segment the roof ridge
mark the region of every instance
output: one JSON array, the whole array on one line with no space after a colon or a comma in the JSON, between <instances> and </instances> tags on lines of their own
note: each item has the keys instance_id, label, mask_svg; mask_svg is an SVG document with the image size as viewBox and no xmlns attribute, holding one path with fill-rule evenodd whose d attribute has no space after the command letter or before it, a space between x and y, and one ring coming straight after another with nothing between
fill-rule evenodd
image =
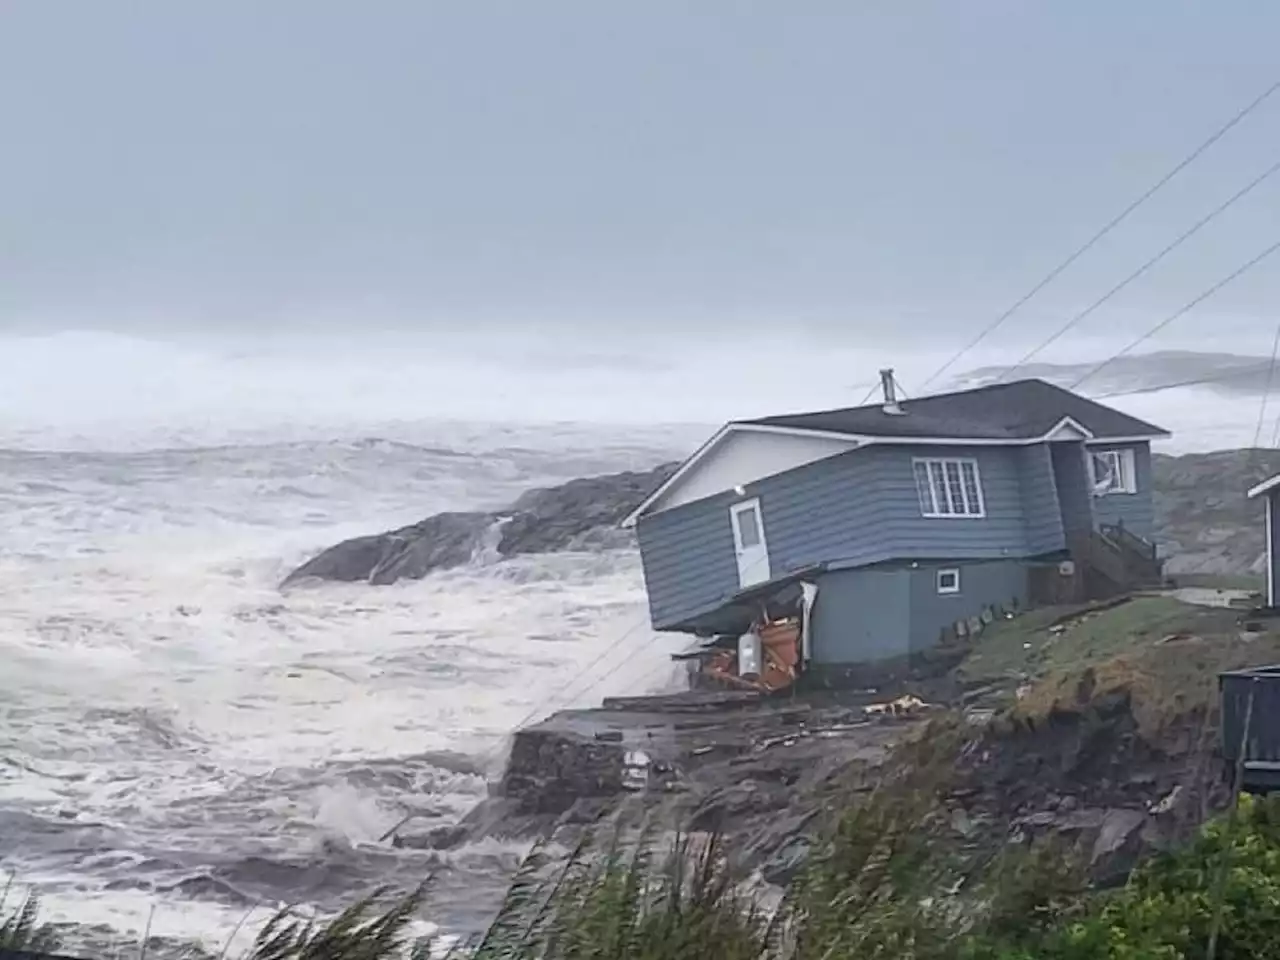
<instances>
[{"instance_id":1,"label":"roof ridge","mask_svg":"<svg viewBox=\"0 0 1280 960\"><path fill-rule=\"evenodd\" d=\"M912 398L899 398L897 402L902 408L907 409L912 405L925 401L972 394L999 388L1004 388L1027 383L1039 383L1064 393L1089 399L1039 377L1025 377L1015 380L987 384L939 393L934 393ZM879 409L884 405L882 401L846 407L836 407L769 415L744 419L736 419L730 422L744 424L751 424L762 420L788 417L825 415Z\"/></svg>"}]
</instances>

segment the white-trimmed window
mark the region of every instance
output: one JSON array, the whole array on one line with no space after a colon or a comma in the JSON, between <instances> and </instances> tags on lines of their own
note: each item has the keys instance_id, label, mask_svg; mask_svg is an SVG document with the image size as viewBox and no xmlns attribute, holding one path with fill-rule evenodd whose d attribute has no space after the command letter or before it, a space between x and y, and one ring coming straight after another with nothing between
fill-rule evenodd
<instances>
[{"instance_id":1,"label":"white-trimmed window","mask_svg":"<svg viewBox=\"0 0 1280 960\"><path fill-rule=\"evenodd\" d=\"M977 460L967 458L914 458L913 468L921 512L924 517L982 517L986 515Z\"/></svg>"},{"instance_id":2,"label":"white-trimmed window","mask_svg":"<svg viewBox=\"0 0 1280 960\"><path fill-rule=\"evenodd\" d=\"M1094 496L1102 496L1113 494L1132 494L1137 492L1137 485L1134 450L1128 448L1110 450L1090 451L1088 456L1091 480Z\"/></svg>"},{"instance_id":3,"label":"white-trimmed window","mask_svg":"<svg viewBox=\"0 0 1280 960\"><path fill-rule=\"evenodd\" d=\"M944 568L936 571L936 586L938 594L958 594L960 590L960 570L956 568Z\"/></svg>"}]
</instances>

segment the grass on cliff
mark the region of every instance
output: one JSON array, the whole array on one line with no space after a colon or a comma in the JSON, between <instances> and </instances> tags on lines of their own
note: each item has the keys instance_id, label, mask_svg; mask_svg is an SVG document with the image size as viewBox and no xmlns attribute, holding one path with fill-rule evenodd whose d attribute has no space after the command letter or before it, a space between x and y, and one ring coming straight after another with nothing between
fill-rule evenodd
<instances>
[{"instance_id":1,"label":"grass on cliff","mask_svg":"<svg viewBox=\"0 0 1280 960\"><path fill-rule=\"evenodd\" d=\"M957 670L962 679L971 684L1029 679L1052 671L1067 670L1129 652L1178 631L1202 629L1205 620L1211 621L1215 634L1224 629L1223 613L1234 623L1234 615L1224 610L1194 606L1166 596L1142 596L1116 606L1092 610L1088 608L1050 607L1029 611L1010 620L999 621L977 638L969 655ZM1057 629L1054 622L1077 613Z\"/></svg>"},{"instance_id":2,"label":"grass on cliff","mask_svg":"<svg viewBox=\"0 0 1280 960\"><path fill-rule=\"evenodd\" d=\"M265 923L246 952L236 955L239 960L383 960L410 955L423 958L449 956L431 941L419 942L409 937L409 929L419 913L427 888L425 883L414 890L388 900L386 889L379 889L325 922L297 914L292 908L281 908ZM56 954L64 947L57 927L41 920L38 895L30 891L10 907L9 900L13 886L12 877L0 897L0 956L8 952L46 955ZM147 944L139 944L139 957L145 957ZM191 958L210 956L193 950Z\"/></svg>"},{"instance_id":3,"label":"grass on cliff","mask_svg":"<svg viewBox=\"0 0 1280 960\"><path fill-rule=\"evenodd\" d=\"M864 960L1185 960L1205 957L1213 929L1218 927L1216 960L1280 960L1280 801L1241 800L1237 820L1223 817L1206 824L1189 846L1144 862L1120 890L1091 891L1080 852L1061 841L1010 845L990 859L956 847L942 855L931 842L947 819L934 784L918 777L850 807L776 908L765 912L735 890L712 837L682 849L691 866L681 868L668 858L657 871L649 845L627 858L609 857L594 869L578 862L575 876L526 893L510 902L477 957L552 960Z\"/></svg>"},{"instance_id":4,"label":"grass on cliff","mask_svg":"<svg viewBox=\"0 0 1280 960\"><path fill-rule=\"evenodd\" d=\"M967 686L994 685L1016 701L1014 714L1039 720L1054 712L1071 712L1096 699L1114 694L1129 694L1144 734L1156 736L1174 719L1210 713L1217 703L1217 675L1224 670L1280 663L1280 621L1261 621L1265 629L1257 633L1242 632L1239 610L1196 605L1165 596L1139 597L1114 607L1087 612L1056 627L1054 623L1068 611L1057 609L1038 610L999 624L983 634L956 673Z\"/></svg>"}]
</instances>

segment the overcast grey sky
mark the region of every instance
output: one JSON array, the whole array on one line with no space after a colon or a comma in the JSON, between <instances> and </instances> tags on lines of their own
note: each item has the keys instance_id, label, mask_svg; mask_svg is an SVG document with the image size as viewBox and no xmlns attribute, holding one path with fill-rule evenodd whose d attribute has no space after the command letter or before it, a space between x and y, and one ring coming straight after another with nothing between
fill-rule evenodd
<instances>
[{"instance_id":1,"label":"overcast grey sky","mask_svg":"<svg viewBox=\"0 0 1280 960\"><path fill-rule=\"evenodd\" d=\"M965 340L1280 74L1278 4L999 0L769 3L429 0L192 0L7 0L0 9L0 329L274 330L394 326L441 330L556 322L616 339L793 322L830 327L847 340L926 325L951 340ZM1280 156L1280 96L1274 97L1010 324L1015 336L1083 305ZM1172 309L1280 236L1280 175L1115 303L1137 325ZM1214 300L1214 313L1256 325L1280 294L1280 257Z\"/></svg>"}]
</instances>

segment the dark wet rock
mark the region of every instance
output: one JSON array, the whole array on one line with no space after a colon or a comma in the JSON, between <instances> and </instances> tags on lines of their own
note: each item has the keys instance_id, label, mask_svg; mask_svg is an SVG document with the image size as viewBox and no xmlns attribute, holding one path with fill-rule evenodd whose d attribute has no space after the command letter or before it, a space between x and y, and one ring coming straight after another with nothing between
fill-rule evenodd
<instances>
[{"instance_id":1,"label":"dark wet rock","mask_svg":"<svg viewBox=\"0 0 1280 960\"><path fill-rule=\"evenodd\" d=\"M813 838L798 831L786 838L762 863L760 867L761 876L768 883L785 888L798 874L805 864L814 844Z\"/></svg>"},{"instance_id":2,"label":"dark wet rock","mask_svg":"<svg viewBox=\"0 0 1280 960\"><path fill-rule=\"evenodd\" d=\"M701 693L614 700L597 709L563 711L515 735L510 762L494 793L458 826L472 841L487 836L550 840L566 851L587 831L600 827L723 834L732 866L777 887L789 882L837 813L880 784L898 777L909 758L892 752L926 721L921 717L865 716L862 703L887 696L883 689L781 700L687 708ZM1161 727L1158 735L1138 726L1130 696L1106 692L1075 711L1056 713L1034 726L1000 722L971 728L951 767L934 840L960 855L986 857L1010 844L1053 838L1081 852L1095 883L1119 884L1141 858L1189 839L1208 813L1222 809L1230 795L1213 757L1213 738L1182 738L1182 721L1201 731L1203 719L1198 713Z\"/></svg>"},{"instance_id":3,"label":"dark wet rock","mask_svg":"<svg viewBox=\"0 0 1280 960\"><path fill-rule=\"evenodd\" d=\"M615 699L597 709L563 711L515 734L506 770L491 794L457 824L469 842L491 837L507 840L549 839L559 849L571 850L584 832L602 827L661 831L722 830L735 865L747 871L757 869L772 883L793 875L818 828L829 797L822 785L837 774L847 780L852 768L874 769L888 756L889 747L914 727L911 720L887 718L850 730L849 721L862 710L842 703L815 705L688 692L663 697ZM407 834L402 842L407 848L429 845L430 837Z\"/></svg>"},{"instance_id":4,"label":"dark wet rock","mask_svg":"<svg viewBox=\"0 0 1280 960\"><path fill-rule=\"evenodd\" d=\"M450 825L432 828L424 833L393 837L393 846L402 849L435 850L451 850L463 845L469 838L470 834L466 827L459 825Z\"/></svg>"},{"instance_id":5,"label":"dark wet rock","mask_svg":"<svg viewBox=\"0 0 1280 960\"><path fill-rule=\"evenodd\" d=\"M630 533L617 529L621 522L644 498L669 477L678 465L669 463L644 472L626 472L573 480L558 486L526 491L507 510L487 512L449 512L436 515L399 530L354 538L327 549L292 572L285 580L285 585L307 579L389 584L401 579L418 579L436 570L461 566L490 551L499 558L561 550L630 545Z\"/></svg>"},{"instance_id":6,"label":"dark wet rock","mask_svg":"<svg viewBox=\"0 0 1280 960\"><path fill-rule=\"evenodd\" d=\"M501 786L502 795L516 802L518 812L525 814L565 813L581 798L617 796L623 791L625 750L620 740L601 740L590 734L584 735L565 730L536 727L517 733Z\"/></svg>"},{"instance_id":7,"label":"dark wet rock","mask_svg":"<svg viewBox=\"0 0 1280 960\"><path fill-rule=\"evenodd\" d=\"M154 888L156 892L169 896L207 900L212 900L237 906L246 906L258 902L256 898L239 889L234 885L207 873L200 873L182 879L172 884L158 885Z\"/></svg>"}]
</instances>

